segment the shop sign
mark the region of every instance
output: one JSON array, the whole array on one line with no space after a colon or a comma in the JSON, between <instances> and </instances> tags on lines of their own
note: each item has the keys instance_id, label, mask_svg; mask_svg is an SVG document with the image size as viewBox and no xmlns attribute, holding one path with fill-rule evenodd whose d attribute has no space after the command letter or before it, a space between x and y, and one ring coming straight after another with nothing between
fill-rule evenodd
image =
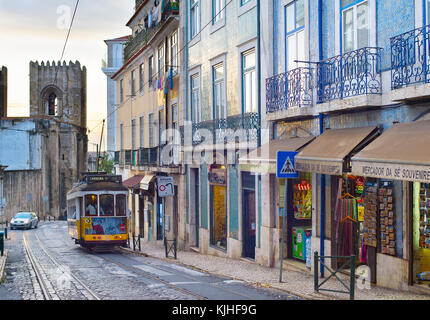
<instances>
[{"instance_id":1,"label":"shop sign","mask_svg":"<svg viewBox=\"0 0 430 320\"><path fill-rule=\"evenodd\" d=\"M211 170L208 175L209 181L210 183L218 185L226 185L226 171L225 169L221 169L215 168Z\"/></svg>"},{"instance_id":2,"label":"shop sign","mask_svg":"<svg viewBox=\"0 0 430 320\"><path fill-rule=\"evenodd\" d=\"M295 157L298 153L299 152L294 152L278 151L277 154L277 178L298 178L298 171L296 170L295 163Z\"/></svg>"},{"instance_id":3,"label":"shop sign","mask_svg":"<svg viewBox=\"0 0 430 320\"><path fill-rule=\"evenodd\" d=\"M352 161L352 173L356 175L385 179L394 180L412 181L421 182L430 182L430 167L428 166L407 165L403 164L377 163L371 162Z\"/></svg>"},{"instance_id":4,"label":"shop sign","mask_svg":"<svg viewBox=\"0 0 430 320\"><path fill-rule=\"evenodd\" d=\"M158 195L160 197L165 197L174 196L174 178L172 177L157 177Z\"/></svg>"},{"instance_id":5,"label":"shop sign","mask_svg":"<svg viewBox=\"0 0 430 320\"><path fill-rule=\"evenodd\" d=\"M297 158L296 161L296 167L297 171L306 172L310 172L331 175L341 175L343 171L343 161L322 161L308 160Z\"/></svg>"}]
</instances>

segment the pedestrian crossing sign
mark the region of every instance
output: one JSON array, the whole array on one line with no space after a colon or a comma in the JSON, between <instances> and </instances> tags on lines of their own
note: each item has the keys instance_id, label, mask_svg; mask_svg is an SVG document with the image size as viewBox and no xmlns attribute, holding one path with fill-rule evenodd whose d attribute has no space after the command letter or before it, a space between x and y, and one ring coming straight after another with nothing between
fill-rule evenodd
<instances>
[{"instance_id":1,"label":"pedestrian crossing sign","mask_svg":"<svg viewBox=\"0 0 430 320\"><path fill-rule=\"evenodd\" d=\"M299 152L294 152L278 151L277 154L277 178L298 178L298 173L295 168L295 157L298 153Z\"/></svg>"}]
</instances>

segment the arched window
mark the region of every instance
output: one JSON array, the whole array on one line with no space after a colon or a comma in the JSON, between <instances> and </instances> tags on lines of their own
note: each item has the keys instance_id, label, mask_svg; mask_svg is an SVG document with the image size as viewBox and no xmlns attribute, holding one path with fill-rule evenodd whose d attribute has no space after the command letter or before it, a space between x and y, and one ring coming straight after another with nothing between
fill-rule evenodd
<instances>
[{"instance_id":1,"label":"arched window","mask_svg":"<svg viewBox=\"0 0 430 320\"><path fill-rule=\"evenodd\" d=\"M54 92L49 95L48 102L48 115L53 116L55 116L57 113L57 97Z\"/></svg>"}]
</instances>

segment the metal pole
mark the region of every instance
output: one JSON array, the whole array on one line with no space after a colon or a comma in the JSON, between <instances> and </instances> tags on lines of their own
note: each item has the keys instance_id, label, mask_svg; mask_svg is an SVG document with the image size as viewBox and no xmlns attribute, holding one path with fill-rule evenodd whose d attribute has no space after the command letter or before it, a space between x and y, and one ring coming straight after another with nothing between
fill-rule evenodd
<instances>
[{"instance_id":1,"label":"metal pole","mask_svg":"<svg viewBox=\"0 0 430 320\"><path fill-rule=\"evenodd\" d=\"M283 262L283 253L285 233L285 220L287 212L287 199L288 183L288 179L283 179L285 180L285 184L284 203L284 209L282 213L283 219L283 223L281 241L281 246L280 265L280 277L279 282L282 282L282 278Z\"/></svg>"},{"instance_id":2,"label":"metal pole","mask_svg":"<svg viewBox=\"0 0 430 320\"><path fill-rule=\"evenodd\" d=\"M5 239L7 239L7 231L8 233L7 227L4 229Z\"/></svg>"},{"instance_id":3,"label":"metal pole","mask_svg":"<svg viewBox=\"0 0 430 320\"><path fill-rule=\"evenodd\" d=\"M355 256L352 255L350 258L351 259L350 262L350 300L354 300L355 296Z\"/></svg>"},{"instance_id":4,"label":"metal pole","mask_svg":"<svg viewBox=\"0 0 430 320\"><path fill-rule=\"evenodd\" d=\"M317 292L319 291L318 284L318 251L314 251L314 291Z\"/></svg>"}]
</instances>

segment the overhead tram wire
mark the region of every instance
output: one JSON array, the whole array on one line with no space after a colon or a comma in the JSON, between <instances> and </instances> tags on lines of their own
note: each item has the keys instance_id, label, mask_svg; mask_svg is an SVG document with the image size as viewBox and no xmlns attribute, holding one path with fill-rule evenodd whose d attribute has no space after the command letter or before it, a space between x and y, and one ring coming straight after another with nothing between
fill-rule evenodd
<instances>
[{"instance_id":1,"label":"overhead tram wire","mask_svg":"<svg viewBox=\"0 0 430 320\"><path fill-rule=\"evenodd\" d=\"M108 113L107 117L99 121L99 122L95 127L90 130L88 130L89 133L93 131L97 128L105 121L120 108L120 106L130 101L132 96L130 96L124 101L123 101L121 105L117 105L115 109L109 114ZM212 23L216 17L226 10L227 6L228 6L235 0L230 0L220 11L217 15L216 15L202 28L200 30L195 36L196 37ZM160 71L157 71L152 77L151 81L149 80L146 82L144 84L138 91L139 95L141 93L148 84L153 82L154 78L159 75ZM176 54L177 59L181 52L187 48L192 41L194 39L191 39L188 43L183 46Z\"/></svg>"},{"instance_id":2,"label":"overhead tram wire","mask_svg":"<svg viewBox=\"0 0 430 320\"><path fill-rule=\"evenodd\" d=\"M63 59L65 51L69 38L73 24L77 10L79 3L80 0L77 0L72 18L68 31L65 42L62 52L60 60L60 64ZM56 66L56 71L55 75L54 82L53 84L55 85L57 81L57 78L60 65Z\"/></svg>"}]
</instances>

